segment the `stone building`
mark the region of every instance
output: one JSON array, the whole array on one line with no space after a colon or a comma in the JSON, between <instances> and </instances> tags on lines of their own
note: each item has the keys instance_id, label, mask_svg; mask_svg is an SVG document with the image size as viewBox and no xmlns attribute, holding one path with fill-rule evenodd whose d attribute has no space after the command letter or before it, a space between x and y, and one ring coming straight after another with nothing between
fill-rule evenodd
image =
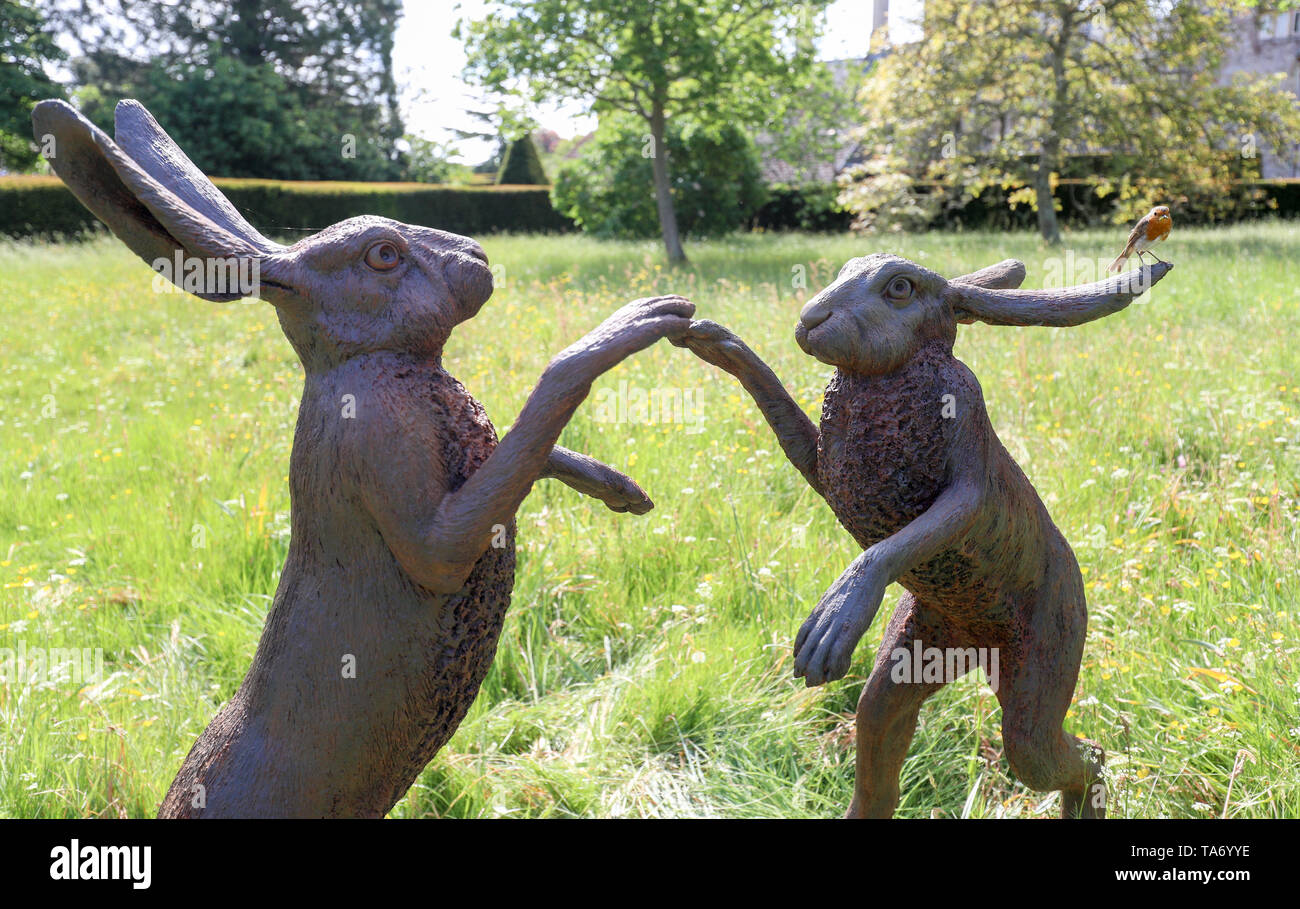
<instances>
[{"instance_id":1,"label":"stone building","mask_svg":"<svg viewBox=\"0 0 1300 909\"><path fill-rule=\"evenodd\" d=\"M1222 75L1225 80L1236 73L1272 74L1285 73L1284 89L1295 95L1300 104L1300 9L1282 13L1263 15L1244 15L1237 20L1236 32L1225 56ZM1300 148L1293 149L1289 162L1269 148L1254 149L1246 147L1259 153L1261 175L1267 179L1300 177Z\"/></svg>"}]
</instances>

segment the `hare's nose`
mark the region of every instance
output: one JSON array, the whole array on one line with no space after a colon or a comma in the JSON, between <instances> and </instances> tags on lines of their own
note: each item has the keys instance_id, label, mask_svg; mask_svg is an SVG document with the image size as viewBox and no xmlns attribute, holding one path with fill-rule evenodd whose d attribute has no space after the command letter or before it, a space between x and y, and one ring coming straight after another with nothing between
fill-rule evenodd
<instances>
[{"instance_id":1,"label":"hare's nose","mask_svg":"<svg viewBox=\"0 0 1300 909\"><path fill-rule=\"evenodd\" d=\"M801 310L800 321L805 328L810 330L824 322L830 317L832 311L828 301L822 295L818 295L808 302Z\"/></svg>"},{"instance_id":2,"label":"hare's nose","mask_svg":"<svg viewBox=\"0 0 1300 909\"><path fill-rule=\"evenodd\" d=\"M487 255L480 245L476 242L470 241L464 250L468 254L480 260L485 264L489 264Z\"/></svg>"}]
</instances>

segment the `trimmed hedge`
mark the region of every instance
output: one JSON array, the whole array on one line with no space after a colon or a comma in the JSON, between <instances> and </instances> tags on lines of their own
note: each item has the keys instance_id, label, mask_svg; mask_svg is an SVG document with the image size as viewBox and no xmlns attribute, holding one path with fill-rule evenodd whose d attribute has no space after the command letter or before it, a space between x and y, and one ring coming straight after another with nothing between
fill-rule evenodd
<instances>
[{"instance_id":1,"label":"trimmed hedge","mask_svg":"<svg viewBox=\"0 0 1300 909\"><path fill-rule=\"evenodd\" d=\"M756 215L751 225L755 229L775 231L792 230L826 232L840 232L850 228L854 216L835 204L836 188L831 184L805 184L801 185L776 185L769 188L769 200ZM1235 222L1265 217L1300 218L1300 179L1239 180L1237 187L1242 197L1228 214L1213 217L1195 202L1178 204L1174 217L1183 225ZM928 226L932 229L1005 229L1035 230L1038 215L1026 205L1009 208L1006 191L992 187L974 199L947 207ZM1097 198L1089 181L1077 178L1061 178L1055 195L1060 205L1058 216L1061 223L1077 227L1109 224L1116 202L1115 197Z\"/></svg>"},{"instance_id":2,"label":"trimmed hedge","mask_svg":"<svg viewBox=\"0 0 1300 909\"><path fill-rule=\"evenodd\" d=\"M1175 219L1184 226L1231 223L1274 217L1300 218L1300 179L1237 180L1232 192L1240 195L1227 213L1213 214L1195 200L1180 202L1175 208ZM977 198L941 213L930 226L942 229L962 228L985 229L1036 229L1038 215L1025 204L1012 210L1006 202L1006 192L995 188L987 190ZM1117 201L1114 195L1098 199L1087 180L1064 178L1057 183L1056 198L1061 205L1057 215L1061 223L1077 227L1110 225Z\"/></svg>"},{"instance_id":3,"label":"trimmed hedge","mask_svg":"<svg viewBox=\"0 0 1300 909\"><path fill-rule=\"evenodd\" d=\"M574 229L571 221L553 209L547 186L453 186L405 183L301 182L218 178L213 181L251 223L268 236L297 237L354 216L370 214L471 236L503 231L524 232L560 232ZM15 237L73 235L96 229L99 222L55 176L0 176L0 233Z\"/></svg>"},{"instance_id":4,"label":"trimmed hedge","mask_svg":"<svg viewBox=\"0 0 1300 909\"><path fill-rule=\"evenodd\" d=\"M548 186L452 186L406 183L293 182L219 178L214 181L251 222L270 237L296 238L350 217L373 214L471 236L500 232L564 232L576 229L572 221L552 208ZM19 237L77 235L100 228L98 221L55 176L0 176L0 235ZM844 231L852 218L834 204L834 186L826 185L772 187L769 201L754 218L751 226L766 230ZM1025 206L1012 212L999 192L992 191L938 217L933 228L1033 228L1037 217ZM1250 184L1262 192L1263 199L1238 212L1230 221L1270 216L1300 217L1300 180L1258 180ZM1081 181L1062 179L1057 195L1062 204L1061 221L1075 225L1098 224L1109 214L1113 200L1098 200ZM1181 209L1180 224L1204 223L1207 219L1194 209Z\"/></svg>"}]
</instances>

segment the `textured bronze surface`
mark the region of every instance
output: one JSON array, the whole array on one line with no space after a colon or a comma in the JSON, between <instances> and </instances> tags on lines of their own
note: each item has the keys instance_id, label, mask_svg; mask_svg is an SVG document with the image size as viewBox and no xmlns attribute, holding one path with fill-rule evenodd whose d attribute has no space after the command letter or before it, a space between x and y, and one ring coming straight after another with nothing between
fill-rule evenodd
<instances>
[{"instance_id":1,"label":"textured bronze surface","mask_svg":"<svg viewBox=\"0 0 1300 909\"><path fill-rule=\"evenodd\" d=\"M893 678L896 655L922 648L996 651L1004 744L1013 771L1030 789L1060 790L1063 816L1102 816L1105 806L1101 748L1064 732L1063 720L1073 694L1085 639L1087 615L1082 578L1073 553L1023 472L998 440L987 415L979 382L952 353L958 323L977 321L1008 325L1072 326L1119 311L1172 268L1163 263L1104 282L1054 291L1019 291L1025 266L1010 260L951 281L897 256L875 255L849 261L835 282L804 305L795 338L802 350L837 368L825 392L820 427L814 426L766 365L736 336L718 324L700 320L674 342L737 377L755 400L788 457L864 550L824 595L795 638L795 672L813 686L845 676L856 645L873 620L889 583L906 588L889 624L858 706L856 784L849 816L888 818L899 804L898 777L924 700L949 681Z\"/></svg>"},{"instance_id":2,"label":"textured bronze surface","mask_svg":"<svg viewBox=\"0 0 1300 909\"><path fill-rule=\"evenodd\" d=\"M146 262L231 260L257 273L256 295L275 306L283 330L304 364L305 379L289 466L292 542L252 666L239 689L194 744L160 807L162 817L299 816L383 816L462 721L492 661L515 577L514 513L536 479L553 476L619 512L645 513L653 503L631 479L591 458L557 447L554 442L598 376L631 354L687 327L694 306L678 296L633 301L552 360L507 435L499 440L483 408L442 366L442 348L454 326L474 316L492 293L492 275L481 247L468 238L376 217L352 218L285 248L259 234L199 171L139 103L121 102L112 140L64 102L45 101L32 112L35 134L56 139L51 165L79 199ZM184 288L210 301L238 299L249 291L208 284Z\"/></svg>"}]
</instances>

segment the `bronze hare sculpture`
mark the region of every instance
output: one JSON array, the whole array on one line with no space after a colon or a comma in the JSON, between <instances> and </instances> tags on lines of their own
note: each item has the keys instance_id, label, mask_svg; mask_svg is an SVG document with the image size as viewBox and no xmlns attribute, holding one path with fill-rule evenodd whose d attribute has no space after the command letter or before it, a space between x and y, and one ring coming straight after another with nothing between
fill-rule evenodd
<instances>
[{"instance_id":1,"label":"bronze hare sculpture","mask_svg":"<svg viewBox=\"0 0 1300 909\"><path fill-rule=\"evenodd\" d=\"M512 427L500 441L482 407L441 365L442 348L454 326L474 316L492 293L492 276L480 246L465 237L375 217L350 218L286 248L263 238L198 170L138 102L122 101L115 114L116 143L63 102L45 101L32 113L36 135L55 137L52 167L79 199L136 253L150 263L181 257L256 265L261 297L275 306L283 330L303 363L305 378L290 464L292 536L286 563L252 666L238 691L194 744L161 806L160 816L383 816L460 724L491 663L515 579L514 514L538 477L554 477L620 511L644 512L653 505L634 481L598 462L554 444L597 376L664 335L687 328L694 306L678 296L634 301L551 361ZM223 301L245 294L207 285L197 295ZM350 660L355 678L341 670Z\"/></svg>"},{"instance_id":2,"label":"bronze hare sculpture","mask_svg":"<svg viewBox=\"0 0 1300 909\"><path fill-rule=\"evenodd\" d=\"M1102 816L1105 805L1101 749L1062 730L1083 651L1087 618L1083 582L1075 557L1027 478L994 435L975 375L952 354L957 325L978 320L999 325L1073 326L1117 312L1171 269L1164 263L1106 281L1057 291L1019 291L1025 266L1010 260L952 281L895 255L872 255L847 262L835 282L804 305L794 338L804 351L837 369L825 392L820 429L811 422L768 366L731 332L714 322L695 321L689 333L671 340L738 378L756 402L787 456L864 550L823 596L795 640L795 673L814 686L846 674L856 645L873 620L890 582L905 587L858 705L856 779L849 817L891 817L899 801L898 778L923 702L952 678L894 678L899 657L927 648L973 655L983 648L998 654L1004 743L1010 765L1024 784L1039 791L1061 790L1062 816Z\"/></svg>"}]
</instances>

